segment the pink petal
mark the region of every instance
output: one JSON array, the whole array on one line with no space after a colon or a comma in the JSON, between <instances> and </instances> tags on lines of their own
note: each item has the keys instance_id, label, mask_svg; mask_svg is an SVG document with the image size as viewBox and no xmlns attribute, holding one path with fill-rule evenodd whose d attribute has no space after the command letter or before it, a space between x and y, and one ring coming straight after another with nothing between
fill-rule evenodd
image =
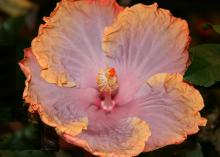
<instances>
[{"instance_id":1,"label":"pink petal","mask_svg":"<svg viewBox=\"0 0 220 157\"><path fill-rule=\"evenodd\" d=\"M44 20L46 23L41 25L40 27L38 36L32 41L32 49L42 69L41 75L48 83L55 83L60 86L64 86L68 87L79 86L84 87L96 85L95 80L98 70L98 68L104 66L104 56L102 52L101 45L102 36L105 26L110 25L115 17L121 9L114 0L88 0L80 1L62 0L57 6L55 10L51 13L50 17L45 17Z\"/></svg>"},{"instance_id":2,"label":"pink petal","mask_svg":"<svg viewBox=\"0 0 220 157\"><path fill-rule=\"evenodd\" d=\"M184 82L182 76L178 74L156 74L147 81L147 86L143 86L135 96L136 98L132 101L125 107L131 106L134 115L139 115L138 117L146 121L149 125L152 134L146 143L145 151L149 151L168 145L173 144L177 144L182 142L186 139L187 135L193 134L198 132L200 126L204 126L207 120L201 117L199 111L204 107L204 103L202 97L198 91L191 86Z\"/></svg>"},{"instance_id":3,"label":"pink petal","mask_svg":"<svg viewBox=\"0 0 220 157\"><path fill-rule=\"evenodd\" d=\"M88 121L86 110L87 110L88 106L96 102L97 97L98 93L95 89L89 88L80 89L64 88L59 87L54 84L50 84L40 77L40 67L38 64L36 59L32 53L30 49L26 49L25 55L25 59L19 63L22 69L28 78L26 82L26 88L23 96L27 103L30 103L31 110L36 110L40 114L41 118L46 124L56 127L57 131L61 133L65 131L72 135L76 135L82 131L82 129L86 129Z\"/></svg>"},{"instance_id":4,"label":"pink petal","mask_svg":"<svg viewBox=\"0 0 220 157\"><path fill-rule=\"evenodd\" d=\"M188 26L186 21L172 16L170 12L167 10L157 8L157 4L147 6L140 3L129 8L127 8L119 14L116 21L109 27L105 28L102 47L105 52L112 60L112 65L115 66L119 76L120 87L118 96L121 103L125 104L126 100L130 100L138 88L138 86L143 83L143 81L155 74L163 72L170 73L179 73L183 74L186 68L188 60L188 54L187 47L188 49L190 39Z\"/></svg>"},{"instance_id":5,"label":"pink petal","mask_svg":"<svg viewBox=\"0 0 220 157\"><path fill-rule=\"evenodd\" d=\"M91 88L86 88L82 89L59 87L54 84L50 84L40 77L40 68L35 58L30 49L26 49L25 58L20 64L21 68L24 70L28 77L27 85L24 96L27 102L31 103L31 105L38 104L40 108L36 108L44 123L56 128L57 132L61 135L65 133L69 134L74 140L73 144L81 146L95 155L112 154L122 157L133 156L137 155L144 150L145 143L150 135L150 131L148 125L141 119L134 117L128 117L124 112L124 115L119 112L114 112L114 114L109 114L98 109L92 104L96 104L97 96L98 94L96 90Z\"/></svg>"},{"instance_id":6,"label":"pink petal","mask_svg":"<svg viewBox=\"0 0 220 157\"><path fill-rule=\"evenodd\" d=\"M82 147L93 154L99 156L107 156L126 157L135 156L142 152L144 148L145 142L148 138L150 135L150 131L148 126L145 122L138 118L134 117L128 117L124 119L119 119L111 124L108 120L104 122L105 124L106 125L98 124L99 119L97 119L97 125L93 125L89 124L88 129L81 134L75 137L64 135L65 140L69 141L68 142L79 146ZM95 121L90 121L93 122Z\"/></svg>"}]
</instances>

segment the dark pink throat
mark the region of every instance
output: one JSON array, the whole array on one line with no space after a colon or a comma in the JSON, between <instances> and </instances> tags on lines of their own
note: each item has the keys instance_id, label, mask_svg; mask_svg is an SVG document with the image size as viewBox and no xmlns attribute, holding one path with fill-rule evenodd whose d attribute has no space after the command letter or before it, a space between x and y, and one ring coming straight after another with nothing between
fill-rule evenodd
<instances>
[{"instance_id":1,"label":"dark pink throat","mask_svg":"<svg viewBox=\"0 0 220 157\"><path fill-rule=\"evenodd\" d=\"M105 92L102 97L101 101L99 105L99 107L103 110L107 112L111 112L115 106L116 104L114 99L111 93L109 92Z\"/></svg>"}]
</instances>

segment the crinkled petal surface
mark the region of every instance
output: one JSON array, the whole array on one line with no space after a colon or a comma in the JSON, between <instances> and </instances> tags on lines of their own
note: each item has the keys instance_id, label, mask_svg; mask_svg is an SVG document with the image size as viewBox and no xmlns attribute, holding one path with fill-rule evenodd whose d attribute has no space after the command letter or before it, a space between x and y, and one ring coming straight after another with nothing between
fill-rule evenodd
<instances>
[{"instance_id":1,"label":"crinkled petal surface","mask_svg":"<svg viewBox=\"0 0 220 157\"><path fill-rule=\"evenodd\" d=\"M33 55L31 50L27 49L25 53L25 59L19 64L27 77L26 88L24 94L25 101L31 104L30 108L38 111L43 121L47 124L56 128L57 132L61 134L65 132L71 136L79 139L75 144L80 145L80 141L84 141L88 147L84 148L96 155L104 155L117 154L117 156L131 156L136 155L143 151L146 141L150 135L149 127L145 121L135 117L115 117L113 116L110 118L102 111L98 113L103 119L96 115L98 111L91 111L94 109L92 104L96 104L98 92L95 88L87 88L95 85L87 81L93 80L95 83L95 76L98 72L90 73L83 71L86 75L79 73L76 78L79 79L80 84L79 88L65 88L64 86L69 87L70 84L66 81L65 75L61 75L66 71L63 68L65 59L76 59L79 63L86 64L84 68L90 68L94 69L93 65L98 63L97 67L100 68L102 66L99 62L105 55L99 51L92 51L88 54L84 54L82 58L79 57L83 53L87 53L91 45L95 44L94 48L101 47L101 36L99 44L94 43L88 46L85 51L83 50L78 54L73 51L69 52L64 49L55 49L63 44L60 40L57 44L51 46L54 50L50 52L44 49L50 48L50 44L56 43L56 36L55 38L51 32L57 27L49 27L51 20L59 13L59 9L66 3L71 1L62 1L50 18L45 19L47 24L41 26L38 37L32 42ZM106 4L102 1L79 1L81 2L85 2L86 5L94 5L94 7L101 5L108 5L105 9L109 10L109 5L111 3L113 8L115 5L114 15L116 11L122 9L111 1ZM87 40L95 41L94 37L99 37L94 33L91 40L88 36L84 39ZM56 35L62 37L66 35L59 31ZM67 65L74 66L74 61L70 61ZM77 66L78 70L84 70L83 67ZM85 46L75 44L81 48L85 48ZM66 69L68 73L71 73L71 69ZM47 43L43 41L49 40L50 37L50 42ZM74 136L82 132L82 134L76 137ZM68 53L73 54L73 56L68 56ZM94 59L98 59L93 62L89 62ZM112 20L112 16L107 20ZM97 2L103 2L98 5ZM96 12L101 10L96 10L92 10ZM51 53L55 53L52 55L47 55ZM95 57L88 56L92 54ZM82 82L85 77L86 81ZM78 29L82 29L80 25ZM76 37L80 40L80 36ZM87 75L91 75L88 79ZM84 60L84 57L89 60ZM77 43L74 40L73 43ZM95 24L100 24L99 22ZM72 32L66 34L68 35Z\"/></svg>"},{"instance_id":2,"label":"crinkled petal surface","mask_svg":"<svg viewBox=\"0 0 220 157\"><path fill-rule=\"evenodd\" d=\"M97 97L97 90L90 88L81 89L63 88L59 87L54 84L47 83L45 80L40 77L40 67L30 49L25 49L25 58L19 63L22 69L28 78L26 82L26 86L23 97L25 98L26 102L30 103L33 110L38 111L43 121L47 124L56 128L59 133L65 131L74 136L82 131L82 129L86 129L87 127L88 120L86 112L85 112L89 105L93 103Z\"/></svg>"},{"instance_id":3,"label":"crinkled petal surface","mask_svg":"<svg viewBox=\"0 0 220 157\"><path fill-rule=\"evenodd\" d=\"M26 49L25 58L20 63L21 68L27 77L24 95L25 100L31 104L30 109L38 112L45 123L56 128L57 132L61 135L65 133L64 139L69 142L77 145L98 156L107 156L128 157L135 156L144 151L150 151L171 144L180 143L190 134L196 133L201 125L205 125L206 120L200 116L199 112L203 107L203 100L198 91L183 81L182 75L187 67L188 57L189 34L187 23L183 20L173 17L168 10L158 9L156 4L148 6L139 4L123 10L114 0L62 0L48 18L44 18L46 23L40 26L39 33L32 43L32 49ZM111 97L117 105L109 112L104 111L99 105L102 100L101 95L97 88L96 77L100 68L106 68L107 64L116 69L119 88Z\"/></svg>"},{"instance_id":4,"label":"crinkled petal surface","mask_svg":"<svg viewBox=\"0 0 220 157\"><path fill-rule=\"evenodd\" d=\"M149 137L151 133L150 132L149 128L146 122L136 117L128 117L124 119L117 119L117 121L109 123L111 122L106 121L105 127L104 125L96 124L97 125L91 124L88 128L88 129L78 136L72 138L70 137L66 137L66 140L82 147L93 154L99 156L103 156L128 157L135 156L142 152L144 150L145 142ZM102 120L97 119L94 123L97 123ZM109 121L113 120L111 116L109 115L110 120Z\"/></svg>"},{"instance_id":5,"label":"crinkled petal surface","mask_svg":"<svg viewBox=\"0 0 220 157\"><path fill-rule=\"evenodd\" d=\"M42 69L40 76L50 83L54 83L60 86L72 87L77 86L86 87L88 86L93 87L96 85L94 77L95 78L99 68L104 66L104 57L101 46L102 36L105 27L111 24L116 15L123 9L118 6L116 2L112 0L83 0L79 1L75 0L62 0L57 6L55 10L51 13L50 17L43 18L46 23L40 26L38 35L32 42L32 49Z\"/></svg>"},{"instance_id":6,"label":"crinkled petal surface","mask_svg":"<svg viewBox=\"0 0 220 157\"><path fill-rule=\"evenodd\" d=\"M76 139L75 144L83 147L88 151L95 155L102 156L111 155L113 154L119 157L125 157L137 155L144 150L145 143L151 134L149 128L148 124L144 121L136 117L129 117L117 112L114 114L110 114L97 109L93 104L96 104L96 100L98 99L98 90L91 88L85 88L81 89L60 87L54 84L50 84L40 77L40 67L30 49L26 49L24 60L20 62L21 69L23 70L27 77L26 88L24 94L25 99L33 108L37 105L36 109L45 123L56 128L57 133L61 135L65 133Z\"/></svg>"},{"instance_id":7,"label":"crinkled petal surface","mask_svg":"<svg viewBox=\"0 0 220 157\"><path fill-rule=\"evenodd\" d=\"M179 73L183 74L186 68L188 60L188 54L187 50L189 43L189 29L186 21L172 16L170 12L167 10L157 8L157 4L147 6L142 4L138 4L128 8L119 14L116 21L109 27L105 28L102 47L106 54L113 59L113 64L118 72L119 76L119 81L120 87L118 96L120 100L120 104L125 104L125 100L130 100L143 81L155 74L160 73Z\"/></svg>"},{"instance_id":8,"label":"crinkled petal surface","mask_svg":"<svg viewBox=\"0 0 220 157\"><path fill-rule=\"evenodd\" d=\"M151 135L146 142L145 151L149 151L168 145L173 144L177 144L182 142L186 139L187 135L193 134L198 132L200 126L204 126L206 123L206 119L202 118L199 112L203 107L204 105L202 97L198 91L188 84L184 82L182 75L178 74L158 74L153 76L146 81L147 85L142 87L135 95L136 98L129 103L127 107L131 106L131 115L134 114L148 123L151 131Z\"/></svg>"}]
</instances>

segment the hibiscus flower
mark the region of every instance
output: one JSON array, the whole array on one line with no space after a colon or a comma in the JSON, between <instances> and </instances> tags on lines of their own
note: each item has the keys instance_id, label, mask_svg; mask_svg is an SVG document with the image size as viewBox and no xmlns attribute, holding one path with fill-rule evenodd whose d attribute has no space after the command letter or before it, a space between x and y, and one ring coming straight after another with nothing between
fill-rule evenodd
<instances>
[{"instance_id":1,"label":"hibiscus flower","mask_svg":"<svg viewBox=\"0 0 220 157\"><path fill-rule=\"evenodd\" d=\"M191 85L183 81L183 75L189 62L188 51L190 39L188 26L186 21L175 17L167 10L158 8L157 4L147 5L138 4L127 8L122 8L113 0L62 0L48 18L44 18L45 24L40 25L38 36L32 41L31 48L25 49L25 58L19 63L27 78L23 97L29 105L30 112L37 111L43 122L55 128L58 134L68 142L82 147L93 154L99 156L131 157L139 154L144 151L150 151L167 145L181 143L191 134L197 133L200 127L205 125L206 119L201 117L199 112L205 104L199 92Z\"/></svg>"}]
</instances>

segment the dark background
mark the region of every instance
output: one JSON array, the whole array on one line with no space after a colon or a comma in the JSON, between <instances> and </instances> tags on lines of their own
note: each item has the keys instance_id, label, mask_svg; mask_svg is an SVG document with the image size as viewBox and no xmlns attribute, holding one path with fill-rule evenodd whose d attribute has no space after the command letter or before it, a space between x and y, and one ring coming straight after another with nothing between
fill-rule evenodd
<instances>
[{"instance_id":1,"label":"dark background","mask_svg":"<svg viewBox=\"0 0 220 157\"><path fill-rule=\"evenodd\" d=\"M27 107L22 99L22 95L25 79L17 64L23 57L23 49L30 46L31 41L37 34L39 24L43 23L42 16L47 16L55 7L57 0L33 0L33 6L29 8L22 8L26 12L16 16L12 14L0 9L0 84L0 157L21 157L25 156L30 157L53 156L62 157L87 157L92 155L77 147L72 148L59 139L53 129L42 124L38 116L27 112ZM202 129L199 134L190 136L187 141L182 144L175 146L169 146L150 153L141 154L140 156L145 157L220 157L220 84L218 83L209 88L197 87L201 92L207 106L202 112L203 116L207 117L209 121L207 127ZM126 6L138 3L152 4L153 2L157 2L161 8L169 9L174 16L180 17L186 19L189 23L192 39L191 46L206 43L220 43L220 36L216 34L213 30L205 27L206 23L220 24L220 0L206 0L160 0L156 1L148 0L144 1L138 0L132 0L128 4L129 0L121 0L119 3ZM4 4L2 7L6 7Z\"/></svg>"}]
</instances>

